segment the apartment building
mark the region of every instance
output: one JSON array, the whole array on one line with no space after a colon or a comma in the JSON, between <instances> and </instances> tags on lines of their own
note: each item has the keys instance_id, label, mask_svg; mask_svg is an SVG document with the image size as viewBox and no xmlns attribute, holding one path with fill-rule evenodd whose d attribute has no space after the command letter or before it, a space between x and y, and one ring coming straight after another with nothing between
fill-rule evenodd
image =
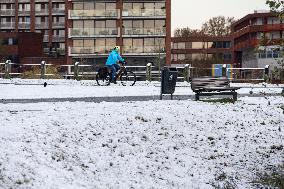
<instances>
[{"instance_id":1,"label":"apartment building","mask_svg":"<svg viewBox=\"0 0 284 189\"><path fill-rule=\"evenodd\" d=\"M211 36L199 36L197 37L172 37L172 41L171 60L172 65L181 65L190 64L196 67L211 67L211 64L233 64L232 53L232 36L209 37Z\"/></svg>"},{"instance_id":2,"label":"apartment building","mask_svg":"<svg viewBox=\"0 0 284 189\"><path fill-rule=\"evenodd\" d=\"M252 14L249 14L245 16L232 25L234 46L233 51L234 62L236 62L239 67L254 68L262 68L266 65L277 66L277 59L281 58L283 49L278 47L283 43L283 37L284 25L276 15L267 11L256 11Z\"/></svg>"},{"instance_id":3,"label":"apartment building","mask_svg":"<svg viewBox=\"0 0 284 189\"><path fill-rule=\"evenodd\" d=\"M65 55L65 0L0 0L0 32L34 32L43 34L43 43L44 51L46 55L52 55L56 56Z\"/></svg>"},{"instance_id":4,"label":"apartment building","mask_svg":"<svg viewBox=\"0 0 284 189\"><path fill-rule=\"evenodd\" d=\"M164 63L170 65L171 30L170 26L171 20L170 12L171 6L171 0L165 0L100 0L96 1L72 0L67 1L68 19L67 23L68 35L68 39L66 45L68 49L68 56L67 60L69 64L73 62L78 61L85 63L100 64L105 63L107 55L114 46L121 46L121 55L126 58L129 65L145 65L149 62L155 63L159 57Z\"/></svg>"}]
</instances>

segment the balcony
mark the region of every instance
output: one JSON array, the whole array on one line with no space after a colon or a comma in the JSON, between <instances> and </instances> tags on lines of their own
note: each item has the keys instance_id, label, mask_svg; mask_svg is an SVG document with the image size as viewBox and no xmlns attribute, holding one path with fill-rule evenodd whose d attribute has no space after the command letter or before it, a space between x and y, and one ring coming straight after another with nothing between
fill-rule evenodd
<instances>
[{"instance_id":1,"label":"balcony","mask_svg":"<svg viewBox=\"0 0 284 189\"><path fill-rule=\"evenodd\" d=\"M123 49L123 54L126 55L157 55L159 52L159 47L157 46L135 46L137 47L129 46L124 46ZM165 54L165 48L163 47L160 48L160 53L163 54Z\"/></svg>"},{"instance_id":2,"label":"balcony","mask_svg":"<svg viewBox=\"0 0 284 189\"><path fill-rule=\"evenodd\" d=\"M42 9L40 10L35 10L35 15L38 15L36 16L41 15L49 15L49 10L47 9Z\"/></svg>"},{"instance_id":3,"label":"balcony","mask_svg":"<svg viewBox=\"0 0 284 189\"><path fill-rule=\"evenodd\" d=\"M164 9L127 9L129 10L124 9L122 12L122 17L124 18L131 17L129 18L142 17L159 18L166 18L166 10Z\"/></svg>"},{"instance_id":4,"label":"balcony","mask_svg":"<svg viewBox=\"0 0 284 189\"><path fill-rule=\"evenodd\" d=\"M6 22L4 23L0 23L0 28L3 29L15 29L15 23L13 22Z\"/></svg>"},{"instance_id":5,"label":"balcony","mask_svg":"<svg viewBox=\"0 0 284 189\"><path fill-rule=\"evenodd\" d=\"M19 22L18 24L18 28L21 29L30 29L30 22Z\"/></svg>"},{"instance_id":6,"label":"balcony","mask_svg":"<svg viewBox=\"0 0 284 189\"><path fill-rule=\"evenodd\" d=\"M118 9L114 9L110 10L69 10L69 19L87 19L104 18L119 18L119 13Z\"/></svg>"},{"instance_id":7,"label":"balcony","mask_svg":"<svg viewBox=\"0 0 284 189\"><path fill-rule=\"evenodd\" d=\"M52 11L52 15L65 15L65 9L55 8L53 8Z\"/></svg>"},{"instance_id":8,"label":"balcony","mask_svg":"<svg viewBox=\"0 0 284 189\"><path fill-rule=\"evenodd\" d=\"M49 42L49 35L44 35L43 40L43 42Z\"/></svg>"},{"instance_id":9,"label":"balcony","mask_svg":"<svg viewBox=\"0 0 284 189\"><path fill-rule=\"evenodd\" d=\"M15 16L15 9L2 9L1 12L1 16Z\"/></svg>"},{"instance_id":10,"label":"balcony","mask_svg":"<svg viewBox=\"0 0 284 189\"><path fill-rule=\"evenodd\" d=\"M49 24L45 22L41 22L43 23L35 23L35 28L38 29L48 29L49 28Z\"/></svg>"},{"instance_id":11,"label":"balcony","mask_svg":"<svg viewBox=\"0 0 284 189\"><path fill-rule=\"evenodd\" d=\"M80 37L80 38L87 37L118 37L119 35L119 29L117 28L69 28L69 38L73 38Z\"/></svg>"},{"instance_id":12,"label":"balcony","mask_svg":"<svg viewBox=\"0 0 284 189\"><path fill-rule=\"evenodd\" d=\"M63 36L57 35L59 36L52 36L52 42L64 42L65 40L65 36L61 35Z\"/></svg>"},{"instance_id":13,"label":"balcony","mask_svg":"<svg viewBox=\"0 0 284 189\"><path fill-rule=\"evenodd\" d=\"M123 34L124 37L133 37L138 36L136 37L147 36L166 36L166 29L164 28L125 28Z\"/></svg>"},{"instance_id":14,"label":"balcony","mask_svg":"<svg viewBox=\"0 0 284 189\"><path fill-rule=\"evenodd\" d=\"M52 24L52 28L60 28L64 29L65 27L65 23L63 22L53 22Z\"/></svg>"},{"instance_id":15,"label":"balcony","mask_svg":"<svg viewBox=\"0 0 284 189\"><path fill-rule=\"evenodd\" d=\"M15 3L15 0L1 0L1 3Z\"/></svg>"},{"instance_id":16,"label":"balcony","mask_svg":"<svg viewBox=\"0 0 284 189\"><path fill-rule=\"evenodd\" d=\"M69 56L74 56L91 55L107 56L110 51L113 47L114 46L97 46L95 47L69 47Z\"/></svg>"},{"instance_id":17,"label":"balcony","mask_svg":"<svg viewBox=\"0 0 284 189\"><path fill-rule=\"evenodd\" d=\"M19 16L30 16L30 10L19 10L18 13Z\"/></svg>"}]
</instances>

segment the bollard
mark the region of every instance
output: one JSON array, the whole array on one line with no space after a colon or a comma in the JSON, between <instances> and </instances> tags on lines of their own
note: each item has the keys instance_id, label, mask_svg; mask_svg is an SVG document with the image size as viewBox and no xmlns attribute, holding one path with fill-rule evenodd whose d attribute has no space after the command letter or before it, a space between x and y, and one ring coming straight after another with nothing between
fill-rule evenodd
<instances>
[{"instance_id":1,"label":"bollard","mask_svg":"<svg viewBox=\"0 0 284 189\"><path fill-rule=\"evenodd\" d=\"M146 66L146 77L147 81L150 81L151 83L152 79L152 63L148 63Z\"/></svg>"},{"instance_id":2,"label":"bollard","mask_svg":"<svg viewBox=\"0 0 284 189\"><path fill-rule=\"evenodd\" d=\"M227 65L225 64L223 64L222 69L222 76L225 77L227 76L227 72L226 74L227 70Z\"/></svg>"},{"instance_id":3,"label":"bollard","mask_svg":"<svg viewBox=\"0 0 284 189\"><path fill-rule=\"evenodd\" d=\"M79 79L79 62L75 62L74 67L74 79L78 81Z\"/></svg>"},{"instance_id":4,"label":"bollard","mask_svg":"<svg viewBox=\"0 0 284 189\"><path fill-rule=\"evenodd\" d=\"M41 79L45 79L46 71L46 63L47 62L43 61L41 63Z\"/></svg>"},{"instance_id":5,"label":"bollard","mask_svg":"<svg viewBox=\"0 0 284 189\"><path fill-rule=\"evenodd\" d=\"M264 70L264 74L263 78L264 76L264 80L265 82L269 81L269 67L271 66L267 65L266 65Z\"/></svg>"},{"instance_id":6,"label":"bollard","mask_svg":"<svg viewBox=\"0 0 284 189\"><path fill-rule=\"evenodd\" d=\"M4 78L6 79L10 79L11 77L10 78L11 66L11 60L7 60L5 63L5 74Z\"/></svg>"},{"instance_id":7,"label":"bollard","mask_svg":"<svg viewBox=\"0 0 284 189\"><path fill-rule=\"evenodd\" d=\"M190 65L188 64L186 64L184 68L184 81L189 82L190 82L190 67L189 69Z\"/></svg>"}]
</instances>

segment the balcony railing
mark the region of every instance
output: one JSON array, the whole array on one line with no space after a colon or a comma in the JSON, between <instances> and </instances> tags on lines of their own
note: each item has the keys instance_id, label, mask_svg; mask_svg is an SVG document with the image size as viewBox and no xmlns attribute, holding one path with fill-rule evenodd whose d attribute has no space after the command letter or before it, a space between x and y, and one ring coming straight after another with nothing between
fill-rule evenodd
<instances>
[{"instance_id":1,"label":"balcony railing","mask_svg":"<svg viewBox=\"0 0 284 189\"><path fill-rule=\"evenodd\" d=\"M160 51L159 48L159 46L135 46L137 47L131 46L124 46L123 49L123 53L126 54L156 54L160 52L161 53L165 53L164 47L160 47Z\"/></svg>"},{"instance_id":2,"label":"balcony railing","mask_svg":"<svg viewBox=\"0 0 284 189\"><path fill-rule=\"evenodd\" d=\"M21 15L19 16L24 15L30 15L30 10L19 10L18 13L18 15Z\"/></svg>"},{"instance_id":3,"label":"balcony railing","mask_svg":"<svg viewBox=\"0 0 284 189\"><path fill-rule=\"evenodd\" d=\"M49 28L49 24L44 22L45 23L35 23L35 28L44 29Z\"/></svg>"},{"instance_id":4,"label":"balcony railing","mask_svg":"<svg viewBox=\"0 0 284 189\"><path fill-rule=\"evenodd\" d=\"M69 55L106 55L110 52L113 47L114 46L97 46L95 47L69 47Z\"/></svg>"},{"instance_id":5,"label":"balcony railing","mask_svg":"<svg viewBox=\"0 0 284 189\"><path fill-rule=\"evenodd\" d=\"M49 10L47 9L43 9L39 10L35 10L35 14L38 15L48 15L49 14Z\"/></svg>"},{"instance_id":6,"label":"balcony railing","mask_svg":"<svg viewBox=\"0 0 284 189\"><path fill-rule=\"evenodd\" d=\"M122 16L125 17L165 17L166 15L166 10L164 9L127 9L129 10L124 9L122 12Z\"/></svg>"},{"instance_id":7,"label":"balcony railing","mask_svg":"<svg viewBox=\"0 0 284 189\"><path fill-rule=\"evenodd\" d=\"M52 25L53 28L65 28L65 23L63 22L53 22Z\"/></svg>"},{"instance_id":8,"label":"balcony railing","mask_svg":"<svg viewBox=\"0 0 284 189\"><path fill-rule=\"evenodd\" d=\"M1 12L1 16L14 16L15 14L15 9L2 9Z\"/></svg>"},{"instance_id":9,"label":"balcony railing","mask_svg":"<svg viewBox=\"0 0 284 189\"><path fill-rule=\"evenodd\" d=\"M15 0L1 0L1 3L15 3Z\"/></svg>"},{"instance_id":10,"label":"balcony railing","mask_svg":"<svg viewBox=\"0 0 284 189\"><path fill-rule=\"evenodd\" d=\"M65 9L55 8L53 8L52 11L53 14L65 14Z\"/></svg>"},{"instance_id":11,"label":"balcony railing","mask_svg":"<svg viewBox=\"0 0 284 189\"><path fill-rule=\"evenodd\" d=\"M43 42L49 42L49 35L44 35L43 40Z\"/></svg>"},{"instance_id":12,"label":"balcony railing","mask_svg":"<svg viewBox=\"0 0 284 189\"><path fill-rule=\"evenodd\" d=\"M30 29L30 22L19 22L18 24L18 28L23 29Z\"/></svg>"},{"instance_id":13,"label":"balcony railing","mask_svg":"<svg viewBox=\"0 0 284 189\"><path fill-rule=\"evenodd\" d=\"M58 35L60 36L52 36L52 41L55 42L61 42L65 41L65 36L61 35L63 36Z\"/></svg>"},{"instance_id":14,"label":"balcony railing","mask_svg":"<svg viewBox=\"0 0 284 189\"><path fill-rule=\"evenodd\" d=\"M15 27L15 23L13 22L8 22L2 23L3 22L0 23L1 29L14 29Z\"/></svg>"},{"instance_id":15,"label":"balcony railing","mask_svg":"<svg viewBox=\"0 0 284 189\"><path fill-rule=\"evenodd\" d=\"M118 9L113 9L111 10L69 10L69 17L75 19L77 18L78 19L86 17L103 17L108 18L112 17L117 18L119 14Z\"/></svg>"},{"instance_id":16,"label":"balcony railing","mask_svg":"<svg viewBox=\"0 0 284 189\"><path fill-rule=\"evenodd\" d=\"M92 37L109 36L117 36L119 35L118 28L70 28L69 31L69 37Z\"/></svg>"},{"instance_id":17,"label":"balcony railing","mask_svg":"<svg viewBox=\"0 0 284 189\"><path fill-rule=\"evenodd\" d=\"M156 35L161 36L162 36L166 35L166 29L164 28L125 28L123 34L124 35L131 35L129 36L138 35L148 35L152 36L153 35L158 36Z\"/></svg>"}]
</instances>

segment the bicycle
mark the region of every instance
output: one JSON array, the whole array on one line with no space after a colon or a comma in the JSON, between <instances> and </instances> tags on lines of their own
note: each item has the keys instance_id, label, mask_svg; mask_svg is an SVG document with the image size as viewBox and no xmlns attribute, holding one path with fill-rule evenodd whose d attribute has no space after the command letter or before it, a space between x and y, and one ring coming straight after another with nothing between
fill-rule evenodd
<instances>
[{"instance_id":1,"label":"bicycle","mask_svg":"<svg viewBox=\"0 0 284 189\"><path fill-rule=\"evenodd\" d=\"M128 70L126 66L125 68L125 64L120 63L120 68L121 69L117 70L116 79L117 81L121 80L120 81L123 86L133 86L136 82L136 76L134 72ZM106 86L110 85L111 77L111 71L108 67L104 66L104 67L99 68L98 72L96 76L96 80L98 85L101 86Z\"/></svg>"}]
</instances>

